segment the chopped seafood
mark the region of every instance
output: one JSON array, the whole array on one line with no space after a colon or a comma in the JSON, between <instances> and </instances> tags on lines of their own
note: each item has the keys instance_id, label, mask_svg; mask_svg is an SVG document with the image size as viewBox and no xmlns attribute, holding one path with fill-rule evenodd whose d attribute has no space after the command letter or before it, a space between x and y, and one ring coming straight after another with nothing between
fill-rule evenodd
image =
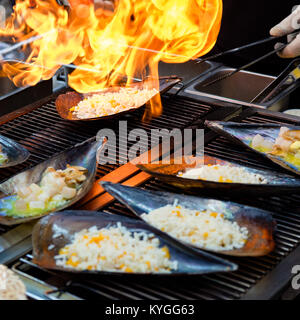
<instances>
[{"instance_id":1,"label":"chopped seafood","mask_svg":"<svg viewBox=\"0 0 300 320\"><path fill-rule=\"evenodd\" d=\"M148 234L145 232L136 232L132 233L123 225L119 221L116 226L107 227L99 229L95 226L82 230L74 235L73 241L59 250L59 254L54 257L58 266L80 270L86 270L109 271L131 273L168 273L172 270L177 270L177 261L171 261L169 250L167 246L160 248L160 240L152 234Z\"/></svg>"},{"instance_id":2,"label":"chopped seafood","mask_svg":"<svg viewBox=\"0 0 300 320\"><path fill-rule=\"evenodd\" d=\"M264 138L260 135L257 135L253 138L251 146L255 149L259 151L264 152L276 156L282 157L284 160L293 164L300 168L300 130L291 130L286 127L281 127L278 136L275 141L275 143L269 140Z\"/></svg>"},{"instance_id":3,"label":"chopped seafood","mask_svg":"<svg viewBox=\"0 0 300 320\"><path fill-rule=\"evenodd\" d=\"M300 126L282 126L278 124L268 123L263 124L261 123L240 123L216 121L206 121L205 125L214 131L224 136L234 143L242 144L253 151L253 150L273 162L285 169L294 173L300 176L300 165L299 152L300 130Z\"/></svg>"},{"instance_id":4,"label":"chopped seafood","mask_svg":"<svg viewBox=\"0 0 300 320\"><path fill-rule=\"evenodd\" d=\"M40 214L45 211L61 206L76 196L81 184L86 180L86 175L87 169L79 166L71 166L67 164L67 168L64 170L56 170L49 166L44 172L41 180L39 184L33 183L28 186L24 185L17 186L17 198L14 200L6 200L9 201L14 201L11 211L6 212L8 216L13 215L24 216L32 216Z\"/></svg>"},{"instance_id":5,"label":"chopped seafood","mask_svg":"<svg viewBox=\"0 0 300 320\"><path fill-rule=\"evenodd\" d=\"M176 204L158 208L148 213L142 214L140 217L150 224L169 234L177 239L195 246L210 250L218 251L238 249L243 247L247 241L248 236L248 232L247 228L239 226L237 222L228 220L223 213L220 213L209 210L192 210Z\"/></svg>"},{"instance_id":6,"label":"chopped seafood","mask_svg":"<svg viewBox=\"0 0 300 320\"><path fill-rule=\"evenodd\" d=\"M259 134L257 134L253 139L251 144L253 148L262 152L269 152L272 150L274 143L271 141L267 139L266 139Z\"/></svg>"},{"instance_id":7,"label":"chopped seafood","mask_svg":"<svg viewBox=\"0 0 300 320\"><path fill-rule=\"evenodd\" d=\"M37 219L54 211L62 210L76 203L86 195L92 187L96 172L97 166L97 162L96 155L105 144L104 140L97 141L93 138L76 145L55 155L49 159L42 162L13 176L0 184L0 224L9 225L14 225L31 221ZM41 181L45 173L48 168L55 168L59 173L59 170L67 172L67 183L59 185L63 188L64 186L73 187L74 181L71 181L76 178L76 193L74 197L60 201L60 193L56 199L56 203L52 201L47 202L44 209L39 208L21 211L16 210L15 206L16 200L24 199L28 192L26 188L34 184L33 189L48 191L41 187ZM80 171L81 178L77 178L72 176L71 172L74 168ZM43 200L44 202L48 199L45 195L44 199L38 199L39 193L36 198L29 200L38 201ZM56 184L55 179L51 177L50 184ZM59 181L65 181L65 177L60 177ZM65 189L64 192L71 192L69 189ZM72 168L68 169L68 163ZM17 196L21 192L21 197ZM49 203L54 205L49 207ZM71 197L70 193L67 197ZM22 202L20 206L22 210ZM74 194L74 190L71 191Z\"/></svg>"}]
</instances>

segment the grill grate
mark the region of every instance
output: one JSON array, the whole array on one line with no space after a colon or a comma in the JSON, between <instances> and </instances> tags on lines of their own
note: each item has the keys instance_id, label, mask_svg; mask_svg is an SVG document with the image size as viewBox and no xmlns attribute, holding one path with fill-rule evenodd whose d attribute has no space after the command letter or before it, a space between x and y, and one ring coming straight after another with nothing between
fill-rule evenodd
<instances>
[{"instance_id":1,"label":"grill grate","mask_svg":"<svg viewBox=\"0 0 300 320\"><path fill-rule=\"evenodd\" d=\"M6 179L12 175L30 166L35 165L59 152L64 150L91 137L95 136L100 129L107 128L117 129L114 120L86 122L75 123L61 119L56 111L54 101L51 101L40 108L4 124L0 128L0 133L19 142L31 152L31 156L28 161L16 167L4 169L0 171L0 180ZM143 111L138 112L134 115L125 116L118 120L129 120L128 125L128 131L136 128L143 129L149 132L150 129L173 128L177 128L182 129L188 126L197 119L212 111L212 107L206 106L193 102L188 103L187 101L180 98L175 102L170 99L165 98L163 101L164 109L162 116L152 120L150 124L140 122ZM114 169L113 167L104 168L104 172L98 171L98 177Z\"/></svg>"},{"instance_id":2,"label":"grill grate","mask_svg":"<svg viewBox=\"0 0 300 320\"><path fill-rule=\"evenodd\" d=\"M0 126L0 134L8 137L18 142L29 150L31 154L30 158L25 162L17 166L3 169L0 169L0 181L4 181L15 174L21 171L37 164L66 149L95 136L100 129L105 128L109 128L113 129L118 133L115 120L80 122L81 123L63 120L58 114L55 107L55 99L50 99L46 103L30 112L20 116ZM150 129L170 128L177 128L182 129L188 126L197 119L213 111L214 107L206 106L194 101L181 98L177 98L175 102L171 97L164 97L162 101L164 107L162 116L154 119L149 123L143 123L141 120L143 114L143 110L137 111L136 113L124 116L118 120L128 120L128 131L137 128L144 129L148 133ZM108 164L97 169L96 179L99 179L118 167L118 165L112 164ZM0 226L0 235L12 229L12 227ZM119 155L122 161L127 161L123 156ZM132 145L128 142L128 149Z\"/></svg>"},{"instance_id":3,"label":"grill grate","mask_svg":"<svg viewBox=\"0 0 300 320\"><path fill-rule=\"evenodd\" d=\"M202 276L198 283L196 279L187 280L181 285L176 285L182 292L188 289L193 292L192 296L199 293L201 297L203 289L206 294L203 298L208 299L207 293L211 292L212 298L225 299L236 299L247 293L248 290L272 270L293 250L299 245L300 239L300 197L296 194L285 196L269 196L240 198L217 197L221 199L241 202L245 204L260 207L272 212L277 222L277 229L275 240L277 245L275 250L267 256L256 258L229 258L239 265L239 270L233 273ZM242 147L233 144L223 137L218 136L206 144L205 149L207 154L220 157L226 160L234 160L242 164L268 169L272 168L273 170L282 171L278 166L248 151ZM152 179L143 186L148 190L178 192L176 188L166 185L155 179ZM131 214L127 208L119 203L114 203L103 210L115 214L126 215ZM257 115L243 120L248 123L258 122L262 123L269 122L283 124L283 120L279 121L268 117ZM287 120L284 124L296 124ZM151 284L149 281L143 284L147 286ZM171 280L166 285L170 288ZM161 285L160 281L157 281L156 285ZM154 285L153 280L150 281L152 286Z\"/></svg>"},{"instance_id":4,"label":"grill grate","mask_svg":"<svg viewBox=\"0 0 300 320\"><path fill-rule=\"evenodd\" d=\"M276 239L277 246L276 250L267 256L259 258L229 258L239 265L239 270L232 273L217 274L198 277L180 277L175 280L164 277L134 277L134 281L129 277L79 277L73 278L68 274L43 270L32 264L30 253L9 264L22 276L36 278L48 285L60 288L67 286L64 291L83 299L95 298L106 299L203 299L207 300L218 299L228 300L241 298L282 261L292 251L299 245L300 237L300 217L299 212L300 196L296 195L264 197L242 199L243 203L264 208L273 212L278 224ZM96 122L80 123L80 125L63 120L56 113L53 100L42 107L2 125L0 129L0 133L18 141L31 151L32 157L25 163L15 168L0 172L0 179L5 179L15 173L29 166L34 165L58 152L95 135L103 126L113 129L115 125L111 120L104 123ZM205 106L192 100L180 97L174 99L166 97L163 101L164 113L160 118L154 119L149 125L140 121L142 113L120 120L131 119L127 129L138 128L149 130L153 128L184 128L190 126L200 118L206 118L216 111L215 107ZM206 142L206 152L211 155L218 156L244 164L250 164L256 167L280 170L277 166L242 148L231 143L224 138L215 135L211 140ZM245 118L242 122L271 122L283 124L295 124L291 122L258 113ZM178 189L163 184L152 178L143 185L145 189L178 192ZM127 215L131 213L120 203L114 202L102 210L116 214ZM115 169L116 165L106 165L98 169L97 178L101 177ZM0 234L8 229L0 227Z\"/></svg>"}]
</instances>

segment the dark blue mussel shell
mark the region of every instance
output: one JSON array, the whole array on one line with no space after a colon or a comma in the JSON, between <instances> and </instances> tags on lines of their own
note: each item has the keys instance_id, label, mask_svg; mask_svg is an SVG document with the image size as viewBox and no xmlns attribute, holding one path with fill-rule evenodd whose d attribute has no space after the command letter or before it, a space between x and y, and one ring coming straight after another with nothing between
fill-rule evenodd
<instances>
[{"instance_id":1,"label":"dark blue mussel shell","mask_svg":"<svg viewBox=\"0 0 300 320\"><path fill-rule=\"evenodd\" d=\"M72 205L86 195L92 186L96 172L97 165L96 158L96 154L103 144L103 141L97 142L91 139L83 143L77 145L43 162L12 177L1 184L0 185L0 191L2 192L2 196L0 200L0 224L11 225L27 222L41 217L51 212L61 210ZM62 206L37 216L22 217L16 214L16 216L8 216L6 213L7 209L11 209L12 205L10 200L14 200L16 197L16 187L21 183L29 186L31 183L39 183L45 170L49 167L52 167L56 169L65 169L67 164L84 167L89 171L86 173L87 179L81 184L80 188L75 197Z\"/></svg>"},{"instance_id":2,"label":"dark blue mussel shell","mask_svg":"<svg viewBox=\"0 0 300 320\"><path fill-rule=\"evenodd\" d=\"M84 271L75 270L71 268L64 268L56 265L54 256L58 254L59 250L72 241L74 233L90 227L95 226L99 229L116 225L118 221L132 232L144 232L154 234L159 238L161 246L168 246L172 260L178 260L178 270L173 271L169 274L150 273L153 275L161 275L165 276L186 274L195 275L210 273L233 271L237 269L237 265L216 256L190 248L186 247L179 242L174 240L163 233L155 229L141 221L136 219L118 216L100 212L86 211L62 211L64 212L52 213L38 221L33 230L33 238L32 236L34 261L33 262L44 268L59 270L82 274L95 274L124 275L127 273L121 272L112 272L88 270ZM146 273L128 273L128 275L141 275Z\"/></svg>"},{"instance_id":3,"label":"dark blue mussel shell","mask_svg":"<svg viewBox=\"0 0 300 320\"><path fill-rule=\"evenodd\" d=\"M281 127L287 127L291 130L300 130L300 127L287 125L265 124L241 124L232 122L210 121L206 121L205 125L214 131L224 136L232 141L243 145L257 153L259 153L273 162L290 171L296 174L300 175L300 168L290 162L285 161L282 157L262 152L259 151L251 147L251 143L255 135L259 134L263 137L269 140L274 142L278 136Z\"/></svg>"},{"instance_id":4,"label":"dark blue mussel shell","mask_svg":"<svg viewBox=\"0 0 300 320\"><path fill-rule=\"evenodd\" d=\"M7 155L8 159L9 160L5 162L1 164L0 163L0 168L2 168L14 166L19 164L27 160L30 155L29 151L13 140L10 139L4 136L0 135L0 144L2 148L3 153Z\"/></svg>"},{"instance_id":5,"label":"dark blue mussel shell","mask_svg":"<svg viewBox=\"0 0 300 320\"><path fill-rule=\"evenodd\" d=\"M155 164L136 164L137 167L158 179L164 182L184 190L201 192L203 190L218 190L223 193L238 193L265 194L263 195L270 194L297 191L300 189L300 179L292 175L285 174L262 169L256 169L252 167L240 165L236 163L223 160L212 156L205 155L202 157L184 157L180 159L173 159L170 164L165 164L161 163ZM224 165L244 168L250 173L262 175L268 182L264 184L234 183L218 182L198 179L194 179L179 177L178 174L207 164L214 165Z\"/></svg>"},{"instance_id":6,"label":"dark blue mussel shell","mask_svg":"<svg viewBox=\"0 0 300 320\"><path fill-rule=\"evenodd\" d=\"M101 182L102 187L108 192L132 211L136 216L140 217L144 213L148 214L155 209L168 205L172 205L177 201L179 205L189 209L197 210L201 211L207 209L224 214L226 219L237 222L239 226L247 228L249 235L248 240L242 248L228 251L218 251L218 253L234 256L259 256L266 255L274 249L275 243L273 237L274 230L276 225L271 213L257 208L242 205L236 203L203 198L170 193L166 192L158 192L145 190L138 188L129 187L119 184L115 184L108 182ZM190 247L191 245L186 243ZM202 249L196 246L197 248Z\"/></svg>"}]
</instances>

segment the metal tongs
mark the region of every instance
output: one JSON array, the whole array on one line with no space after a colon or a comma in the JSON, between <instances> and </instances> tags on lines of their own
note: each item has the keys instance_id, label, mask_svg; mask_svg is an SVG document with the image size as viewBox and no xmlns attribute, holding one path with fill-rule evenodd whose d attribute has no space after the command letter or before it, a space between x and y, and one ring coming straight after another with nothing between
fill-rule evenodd
<instances>
[{"instance_id":1,"label":"metal tongs","mask_svg":"<svg viewBox=\"0 0 300 320\"><path fill-rule=\"evenodd\" d=\"M267 43L275 40L279 40L290 35L290 36L294 36L298 34L300 32L300 28L291 33L283 36L277 37L270 37L251 43L247 44L243 46L225 51L205 58L198 62L199 63L203 63L203 62L208 60L212 60L219 57L236 53L241 51L244 50L255 47L259 45ZM233 71L226 74L222 76L207 82L202 85L202 87L207 87L220 81L232 76L240 71L244 70L253 65L280 51L282 50L289 45L289 41L288 43L280 45L279 47L256 59L238 68Z\"/></svg>"},{"instance_id":2,"label":"metal tongs","mask_svg":"<svg viewBox=\"0 0 300 320\"><path fill-rule=\"evenodd\" d=\"M16 61L16 62L24 60L24 54L17 50L18 49L21 47L18 45L10 45L6 43L2 42L0 42L0 64L3 63L11 61Z\"/></svg>"},{"instance_id":3,"label":"metal tongs","mask_svg":"<svg viewBox=\"0 0 300 320\"><path fill-rule=\"evenodd\" d=\"M300 86L300 58L292 61L284 71L272 82L261 92L251 101L251 103L258 104L272 104L276 101L273 100L278 100L282 97L285 97L298 87Z\"/></svg>"}]
</instances>

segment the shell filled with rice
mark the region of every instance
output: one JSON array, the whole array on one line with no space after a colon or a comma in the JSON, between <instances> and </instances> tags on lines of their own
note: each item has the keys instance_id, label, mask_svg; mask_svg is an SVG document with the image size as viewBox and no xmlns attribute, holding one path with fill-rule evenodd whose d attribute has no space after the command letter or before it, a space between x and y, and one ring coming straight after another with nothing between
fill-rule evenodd
<instances>
[{"instance_id":1,"label":"shell filled with rice","mask_svg":"<svg viewBox=\"0 0 300 320\"><path fill-rule=\"evenodd\" d=\"M108 116L122 112L127 111L131 109L137 108L143 105L159 92L155 89L141 89L128 87L124 87L115 92L96 93L86 98L81 101L75 106L70 109L70 110L77 118L82 119L103 117Z\"/></svg>"}]
</instances>

